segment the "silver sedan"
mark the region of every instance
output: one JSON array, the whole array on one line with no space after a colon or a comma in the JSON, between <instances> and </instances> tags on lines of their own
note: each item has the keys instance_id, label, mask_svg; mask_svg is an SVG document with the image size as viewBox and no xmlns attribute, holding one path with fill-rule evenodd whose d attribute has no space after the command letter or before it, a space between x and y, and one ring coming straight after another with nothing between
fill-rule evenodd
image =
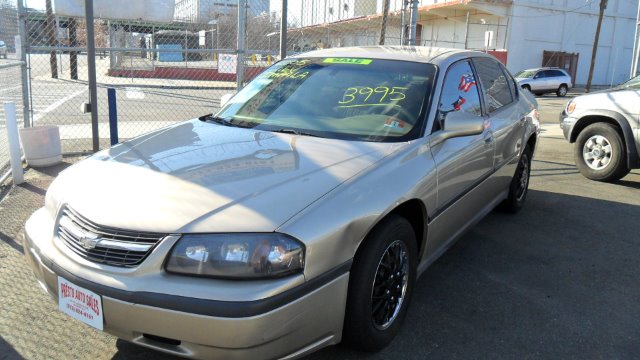
<instances>
[{"instance_id":1,"label":"silver sedan","mask_svg":"<svg viewBox=\"0 0 640 360\"><path fill-rule=\"evenodd\" d=\"M296 358L344 340L356 348L371 351L385 347L397 333L406 314L416 280L453 242L497 205L512 213L521 209L526 199L531 163L539 128L535 99L521 90L502 64L482 52L416 47L372 47L320 50L285 59L264 71L215 113L144 135L100 152L62 172L49 188L44 206L26 222L25 254L41 286L54 298L62 312L93 327L142 346L189 358L250 359Z\"/></svg>"}]
</instances>

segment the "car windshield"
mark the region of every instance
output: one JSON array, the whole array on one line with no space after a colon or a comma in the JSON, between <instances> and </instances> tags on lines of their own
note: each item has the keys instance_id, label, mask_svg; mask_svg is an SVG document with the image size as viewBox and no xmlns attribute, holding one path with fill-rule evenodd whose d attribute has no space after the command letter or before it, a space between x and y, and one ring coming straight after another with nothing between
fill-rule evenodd
<instances>
[{"instance_id":1,"label":"car windshield","mask_svg":"<svg viewBox=\"0 0 640 360\"><path fill-rule=\"evenodd\" d=\"M531 78L535 75L537 71L535 70L524 70L519 72L514 75L515 78Z\"/></svg>"},{"instance_id":2,"label":"car windshield","mask_svg":"<svg viewBox=\"0 0 640 360\"><path fill-rule=\"evenodd\" d=\"M385 142L405 141L417 138L420 134L437 67L431 64L389 60L350 58L295 58L284 60L267 69L230 100L215 116L218 123L264 130L339 139Z\"/></svg>"},{"instance_id":3,"label":"car windshield","mask_svg":"<svg viewBox=\"0 0 640 360\"><path fill-rule=\"evenodd\" d=\"M640 75L636 76L637 77L632 78L619 86L619 87L624 88L640 88Z\"/></svg>"}]
</instances>

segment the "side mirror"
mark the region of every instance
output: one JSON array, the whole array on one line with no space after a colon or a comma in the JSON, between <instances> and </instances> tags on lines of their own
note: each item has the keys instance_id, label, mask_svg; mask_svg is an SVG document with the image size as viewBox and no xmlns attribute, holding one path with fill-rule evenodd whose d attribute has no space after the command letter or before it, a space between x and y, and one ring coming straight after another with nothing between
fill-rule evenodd
<instances>
[{"instance_id":1,"label":"side mirror","mask_svg":"<svg viewBox=\"0 0 640 360\"><path fill-rule=\"evenodd\" d=\"M224 107L229 100L235 95L231 93L226 93L228 94L224 94L220 99L220 106L221 108Z\"/></svg>"},{"instance_id":2,"label":"side mirror","mask_svg":"<svg viewBox=\"0 0 640 360\"><path fill-rule=\"evenodd\" d=\"M443 142L448 139L458 137L478 135L484 131L484 118L458 111L447 113L444 123L444 129L433 134L430 142L432 147Z\"/></svg>"}]
</instances>

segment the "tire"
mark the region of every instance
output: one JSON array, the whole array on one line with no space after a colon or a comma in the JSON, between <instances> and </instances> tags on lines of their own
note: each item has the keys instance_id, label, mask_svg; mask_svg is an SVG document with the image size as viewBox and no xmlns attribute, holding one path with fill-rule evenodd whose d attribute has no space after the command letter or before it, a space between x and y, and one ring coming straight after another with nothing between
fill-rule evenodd
<instances>
[{"instance_id":1,"label":"tire","mask_svg":"<svg viewBox=\"0 0 640 360\"><path fill-rule=\"evenodd\" d=\"M533 151L529 145L527 145L521 155L514 175L510 183L508 197L501 204L500 209L509 213L518 213L523 207L527 196L530 176Z\"/></svg>"},{"instance_id":2,"label":"tire","mask_svg":"<svg viewBox=\"0 0 640 360\"><path fill-rule=\"evenodd\" d=\"M568 89L567 85L563 84L561 85L560 85L556 92L556 95L559 97L563 97L567 95Z\"/></svg>"},{"instance_id":3,"label":"tire","mask_svg":"<svg viewBox=\"0 0 640 360\"><path fill-rule=\"evenodd\" d=\"M417 259L417 249L415 232L412 226L405 218L395 215L390 215L377 226L358 249L351 269L343 334L343 339L347 345L360 350L372 352L380 350L387 346L398 333L408 308L416 277ZM391 267L394 271L387 271Z\"/></svg>"},{"instance_id":4,"label":"tire","mask_svg":"<svg viewBox=\"0 0 640 360\"><path fill-rule=\"evenodd\" d=\"M581 174L585 177L592 180L607 182L618 180L628 174L630 170L627 166L627 155L621 135L613 125L601 122L592 124L583 129L578 136L574 148L574 156L575 162Z\"/></svg>"},{"instance_id":5,"label":"tire","mask_svg":"<svg viewBox=\"0 0 640 360\"><path fill-rule=\"evenodd\" d=\"M523 85L522 88L523 90L527 90L527 91L531 92L531 87L528 85Z\"/></svg>"}]
</instances>

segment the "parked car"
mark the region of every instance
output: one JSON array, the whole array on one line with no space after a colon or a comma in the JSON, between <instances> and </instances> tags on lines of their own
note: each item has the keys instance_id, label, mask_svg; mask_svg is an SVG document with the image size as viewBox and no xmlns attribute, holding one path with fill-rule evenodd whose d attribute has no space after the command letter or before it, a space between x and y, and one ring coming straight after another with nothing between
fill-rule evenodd
<instances>
[{"instance_id":1,"label":"parked car","mask_svg":"<svg viewBox=\"0 0 640 360\"><path fill-rule=\"evenodd\" d=\"M145 347L189 358L296 358L344 340L356 348L372 351L385 347L399 331L419 274L425 271L453 242L497 205L514 213L523 207L527 194L531 162L539 130L535 98L521 91L509 73L495 58L480 52L422 47L355 47L314 51L277 62L247 85L216 113L162 129L101 151L60 173L47 191L45 206L32 215L25 225L25 254L40 284L58 303L61 311L96 328Z\"/></svg>"},{"instance_id":2,"label":"parked car","mask_svg":"<svg viewBox=\"0 0 640 360\"><path fill-rule=\"evenodd\" d=\"M0 55L1 57L6 59L7 57L8 49L7 51L7 46L5 42L0 40Z\"/></svg>"},{"instance_id":3,"label":"parked car","mask_svg":"<svg viewBox=\"0 0 640 360\"><path fill-rule=\"evenodd\" d=\"M590 179L600 181L615 181L627 175L631 169L640 167L640 87L640 76L636 76L624 83L611 89L579 96L569 101L560 117L560 124L566 139L571 143L575 143L574 150L574 156L576 164L581 174Z\"/></svg>"},{"instance_id":4,"label":"parked car","mask_svg":"<svg viewBox=\"0 0 640 360\"><path fill-rule=\"evenodd\" d=\"M571 78L569 74L565 70L557 68L537 68L535 69L529 69L518 72L515 76L517 82L523 89L528 90L539 96L548 93L555 93L559 97L564 97L573 86Z\"/></svg>"}]
</instances>

